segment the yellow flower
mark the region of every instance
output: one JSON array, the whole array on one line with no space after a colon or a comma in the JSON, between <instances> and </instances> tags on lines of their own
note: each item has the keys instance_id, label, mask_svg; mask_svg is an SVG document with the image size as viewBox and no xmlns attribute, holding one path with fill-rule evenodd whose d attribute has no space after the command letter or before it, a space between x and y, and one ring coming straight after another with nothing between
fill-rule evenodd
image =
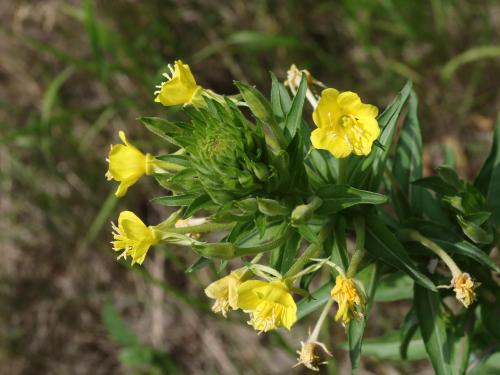
<instances>
[{"instance_id":1,"label":"yellow flower","mask_svg":"<svg viewBox=\"0 0 500 375\"><path fill-rule=\"evenodd\" d=\"M474 282L469 274L464 271L453 278L451 283L457 299L467 308L470 304L474 302L475 298L475 294L474 289L481 285L477 282Z\"/></svg>"},{"instance_id":2,"label":"yellow flower","mask_svg":"<svg viewBox=\"0 0 500 375\"><path fill-rule=\"evenodd\" d=\"M215 299L215 303L213 304L212 309L215 313L221 313L225 318L229 309L236 310L238 309L238 286L242 283L241 278L245 271L243 268L232 272L228 275L210 284L205 290L205 294L210 298Z\"/></svg>"},{"instance_id":3,"label":"yellow flower","mask_svg":"<svg viewBox=\"0 0 500 375\"><path fill-rule=\"evenodd\" d=\"M150 247L158 243L160 239L158 233L154 227L145 225L140 218L130 211L124 211L120 213L118 220L118 227L112 222L114 241L112 242L114 251L122 251L118 258L132 256L132 266L136 263L142 264Z\"/></svg>"},{"instance_id":4,"label":"yellow flower","mask_svg":"<svg viewBox=\"0 0 500 375\"><path fill-rule=\"evenodd\" d=\"M362 103L359 96L355 93L349 91L341 93L335 89L329 88L322 91L321 97L313 113L313 121L318 128L313 131L311 135L311 141L314 148L327 150L334 156L338 158L343 158L348 156L352 153L359 155L367 155L371 152L372 145L379 135L380 131L377 120L378 110L375 106Z\"/></svg>"},{"instance_id":5,"label":"yellow flower","mask_svg":"<svg viewBox=\"0 0 500 375\"><path fill-rule=\"evenodd\" d=\"M288 286L283 281L276 281L268 282L257 280L250 280L242 283L238 289L238 307L250 314L250 320L248 323L253 326L256 331L265 332L281 327L285 327L289 330L296 320L296 314L297 308Z\"/></svg>"},{"instance_id":6,"label":"yellow flower","mask_svg":"<svg viewBox=\"0 0 500 375\"><path fill-rule=\"evenodd\" d=\"M154 93L156 94L155 102L159 102L165 106L170 106L192 104L203 102L201 95L202 89L196 82L194 77L191 72L190 67L182 62L180 59L175 62L175 69L168 65L172 75L164 74L164 76L168 79L156 88L160 89Z\"/></svg>"},{"instance_id":7,"label":"yellow flower","mask_svg":"<svg viewBox=\"0 0 500 375\"><path fill-rule=\"evenodd\" d=\"M297 350L296 352L299 356L297 359L298 362L292 367L296 367L302 364L307 368L314 371L319 371L319 366L327 363L327 361L322 361L320 354L320 348L329 356L333 356L331 354L323 343L316 341L306 341L305 343L301 341L301 351Z\"/></svg>"},{"instance_id":8,"label":"yellow flower","mask_svg":"<svg viewBox=\"0 0 500 375\"><path fill-rule=\"evenodd\" d=\"M341 274L336 277L336 283L334 287L331 291L331 297L338 305L338 310L335 317L335 321L341 320L344 326L349 323L352 318L360 319L363 315L362 311L364 307L364 297L357 287L354 280Z\"/></svg>"},{"instance_id":9,"label":"yellow flower","mask_svg":"<svg viewBox=\"0 0 500 375\"><path fill-rule=\"evenodd\" d=\"M113 179L121 183L120 184L115 194L117 197L121 197L125 195L129 187L134 184L145 174L151 174L155 158L148 154L144 154L134 146L129 143L123 131L119 131L119 136L124 144L111 145L111 147L108 158L109 165L109 169L106 176L109 181Z\"/></svg>"}]
</instances>

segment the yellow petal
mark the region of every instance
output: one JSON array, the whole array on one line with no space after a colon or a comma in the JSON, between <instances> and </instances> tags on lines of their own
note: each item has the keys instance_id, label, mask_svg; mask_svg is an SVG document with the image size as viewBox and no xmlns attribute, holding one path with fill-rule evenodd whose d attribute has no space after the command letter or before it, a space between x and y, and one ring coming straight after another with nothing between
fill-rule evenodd
<instances>
[{"instance_id":1,"label":"yellow petal","mask_svg":"<svg viewBox=\"0 0 500 375\"><path fill-rule=\"evenodd\" d=\"M337 158L342 158L346 157L351 154L353 150L350 144L346 141L344 136L343 131L336 132L325 128L319 128L314 130L311 134L311 141L314 148L328 150L331 154Z\"/></svg>"},{"instance_id":2,"label":"yellow petal","mask_svg":"<svg viewBox=\"0 0 500 375\"><path fill-rule=\"evenodd\" d=\"M332 127L337 121L340 114L339 110L339 106L337 102L337 97L339 96L339 92L335 89L331 88L328 88L322 91L320 100L319 100L318 104L313 113L313 120L315 124L318 128L327 127Z\"/></svg>"},{"instance_id":3,"label":"yellow petal","mask_svg":"<svg viewBox=\"0 0 500 375\"><path fill-rule=\"evenodd\" d=\"M268 283L260 280L249 280L242 283L238 288L238 301L237 305L240 309L245 310L252 310L256 309L261 300L258 295L253 291L258 288L266 287Z\"/></svg>"}]
</instances>

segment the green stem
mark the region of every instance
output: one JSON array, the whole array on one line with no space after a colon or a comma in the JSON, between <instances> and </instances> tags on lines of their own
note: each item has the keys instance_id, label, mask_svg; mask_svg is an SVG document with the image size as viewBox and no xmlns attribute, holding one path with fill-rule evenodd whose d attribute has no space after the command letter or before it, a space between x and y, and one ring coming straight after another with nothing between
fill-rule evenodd
<instances>
[{"instance_id":1,"label":"green stem","mask_svg":"<svg viewBox=\"0 0 500 375\"><path fill-rule=\"evenodd\" d=\"M402 236L421 243L424 246L433 252L447 265L451 272L454 278L462 273L462 272L453 260L441 247L431 240L421 234L415 230L405 230L401 232Z\"/></svg>"},{"instance_id":2,"label":"green stem","mask_svg":"<svg viewBox=\"0 0 500 375\"><path fill-rule=\"evenodd\" d=\"M178 172L184 170L186 167L170 162L153 158L152 164L154 168L157 168L171 172Z\"/></svg>"},{"instance_id":3,"label":"green stem","mask_svg":"<svg viewBox=\"0 0 500 375\"><path fill-rule=\"evenodd\" d=\"M347 278L351 278L355 276L357 272L359 267L363 260L366 254L366 252L364 248L366 231L364 218L360 216L356 216L354 220L354 224L356 233L356 248L354 253L349 264L346 274Z\"/></svg>"},{"instance_id":4,"label":"green stem","mask_svg":"<svg viewBox=\"0 0 500 375\"><path fill-rule=\"evenodd\" d=\"M308 340L312 342L317 341L320 331L321 328L325 319L328 314L334 301L332 298L329 298L327 303L326 303L316 324Z\"/></svg>"},{"instance_id":5,"label":"green stem","mask_svg":"<svg viewBox=\"0 0 500 375\"><path fill-rule=\"evenodd\" d=\"M338 184L347 184L348 176L347 177L348 169L348 163L349 159L350 158L347 157L338 159L339 160L338 167Z\"/></svg>"},{"instance_id":6,"label":"green stem","mask_svg":"<svg viewBox=\"0 0 500 375\"><path fill-rule=\"evenodd\" d=\"M181 234L196 233L207 232L211 232L231 229L236 223L214 223L211 222L198 225L183 227L177 227L179 228L174 227L168 228L168 232L172 233Z\"/></svg>"},{"instance_id":7,"label":"green stem","mask_svg":"<svg viewBox=\"0 0 500 375\"><path fill-rule=\"evenodd\" d=\"M317 256L320 251L320 247L314 244L310 244L299 258L295 262L290 268L284 277L285 279L289 278L293 278L294 275L301 271L304 266L309 262L311 258ZM328 230L325 226L320 232L318 236L319 243L323 243L326 238Z\"/></svg>"}]
</instances>

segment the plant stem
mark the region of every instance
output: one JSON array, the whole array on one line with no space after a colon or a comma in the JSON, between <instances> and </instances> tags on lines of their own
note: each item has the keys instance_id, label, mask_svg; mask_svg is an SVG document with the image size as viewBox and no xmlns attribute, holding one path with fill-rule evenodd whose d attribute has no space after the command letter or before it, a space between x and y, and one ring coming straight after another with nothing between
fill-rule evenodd
<instances>
[{"instance_id":1,"label":"plant stem","mask_svg":"<svg viewBox=\"0 0 500 375\"><path fill-rule=\"evenodd\" d=\"M310 261L310 259L318 255L321 247L314 244L310 244L299 258L298 258L285 275L284 278L293 278L294 275L301 271L305 264ZM325 226L320 232L318 236L319 243L323 243L326 238L328 230Z\"/></svg>"},{"instance_id":2,"label":"plant stem","mask_svg":"<svg viewBox=\"0 0 500 375\"><path fill-rule=\"evenodd\" d=\"M179 228L174 227L168 228L168 232L172 233L181 234L196 233L207 232L211 232L231 229L236 223L214 223L210 222L202 224L184 227L177 227Z\"/></svg>"},{"instance_id":3,"label":"plant stem","mask_svg":"<svg viewBox=\"0 0 500 375\"><path fill-rule=\"evenodd\" d=\"M366 230L365 232L365 222L364 217L358 216L354 218L354 223L356 234L356 248L354 253L349 264L346 274L347 278L353 278L356 274L358 269L366 254L364 247Z\"/></svg>"},{"instance_id":4,"label":"plant stem","mask_svg":"<svg viewBox=\"0 0 500 375\"><path fill-rule=\"evenodd\" d=\"M347 157L338 159L339 160L338 167L338 177L337 182L339 185L342 184L347 184L348 180L347 176L348 168L348 163L349 159L350 158Z\"/></svg>"},{"instance_id":5,"label":"plant stem","mask_svg":"<svg viewBox=\"0 0 500 375\"><path fill-rule=\"evenodd\" d=\"M328 314L334 301L332 298L329 298L322 311L320 316L317 321L315 326L308 340L312 342L317 341L320 331L324 321Z\"/></svg>"},{"instance_id":6,"label":"plant stem","mask_svg":"<svg viewBox=\"0 0 500 375\"><path fill-rule=\"evenodd\" d=\"M433 252L447 265L451 272L454 277L460 275L462 272L455 262L453 260L441 247L431 240L424 236L416 230L406 230L402 232L403 236L415 241L420 242L423 246L427 248Z\"/></svg>"}]
</instances>

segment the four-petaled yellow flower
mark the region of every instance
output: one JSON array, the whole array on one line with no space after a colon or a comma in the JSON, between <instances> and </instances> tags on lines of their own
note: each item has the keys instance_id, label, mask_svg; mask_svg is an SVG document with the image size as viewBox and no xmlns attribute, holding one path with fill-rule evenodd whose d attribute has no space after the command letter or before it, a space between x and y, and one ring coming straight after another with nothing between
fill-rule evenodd
<instances>
[{"instance_id":1,"label":"four-petaled yellow flower","mask_svg":"<svg viewBox=\"0 0 500 375\"><path fill-rule=\"evenodd\" d=\"M158 243L160 239L158 233L154 227L145 225L140 218L136 216L133 212L128 211L124 211L120 213L118 220L118 227L112 222L114 241L112 242L114 251L122 251L118 258L130 256L132 257L132 266L136 263L142 264L150 247Z\"/></svg>"},{"instance_id":2,"label":"four-petaled yellow flower","mask_svg":"<svg viewBox=\"0 0 500 375\"><path fill-rule=\"evenodd\" d=\"M311 133L311 141L314 148L327 150L334 156L338 158L343 158L348 156L352 153L359 155L368 155L371 150L373 142L379 137L380 129L376 118L378 114L378 108L372 105L362 103L359 96L353 92L340 92L333 88L329 88L322 91L321 97L313 113L313 120L317 128Z\"/></svg>"},{"instance_id":3,"label":"four-petaled yellow flower","mask_svg":"<svg viewBox=\"0 0 500 375\"><path fill-rule=\"evenodd\" d=\"M109 165L109 169L106 176L109 181L113 179L121 183L120 184L115 194L117 197L121 197L125 195L129 187L134 184L145 174L152 174L153 166L155 159L149 154L144 154L129 142L128 141L123 131L119 131L119 136L124 144L111 145L111 147L108 158Z\"/></svg>"},{"instance_id":4,"label":"four-petaled yellow flower","mask_svg":"<svg viewBox=\"0 0 500 375\"><path fill-rule=\"evenodd\" d=\"M352 318L358 319L362 317L365 302L363 294L361 293L356 285L354 280L341 274L336 277L336 283L334 287L331 291L331 297L338 305L338 310L335 317L335 321L341 320L344 326L349 323Z\"/></svg>"},{"instance_id":5,"label":"four-petaled yellow flower","mask_svg":"<svg viewBox=\"0 0 500 375\"><path fill-rule=\"evenodd\" d=\"M475 294L474 289L478 287L479 283L473 281L470 275L466 272L462 272L462 273L454 277L453 278L451 283L457 299L467 308L475 299Z\"/></svg>"},{"instance_id":6,"label":"four-petaled yellow flower","mask_svg":"<svg viewBox=\"0 0 500 375\"><path fill-rule=\"evenodd\" d=\"M159 102L165 106L170 106L192 104L199 104L203 102L201 95L202 89L196 82L194 77L188 65L183 63L180 59L175 62L175 69L170 64L169 67L171 74L163 73L168 80L157 86L159 90L155 92L156 95L155 102Z\"/></svg>"},{"instance_id":7,"label":"four-petaled yellow flower","mask_svg":"<svg viewBox=\"0 0 500 375\"><path fill-rule=\"evenodd\" d=\"M258 280L250 280L242 283L238 289L238 307L250 314L250 320L248 323L253 326L256 331L265 332L281 327L285 327L289 330L296 321L296 317L297 307L288 287L284 282L280 281L267 282Z\"/></svg>"},{"instance_id":8,"label":"four-petaled yellow flower","mask_svg":"<svg viewBox=\"0 0 500 375\"><path fill-rule=\"evenodd\" d=\"M210 298L215 299L215 303L213 304L212 309L215 313L221 313L225 318L229 309L236 310L238 309L238 288L242 282L240 277L245 273L245 269L241 269L233 271L228 275L211 283L205 290L205 294Z\"/></svg>"}]
</instances>

